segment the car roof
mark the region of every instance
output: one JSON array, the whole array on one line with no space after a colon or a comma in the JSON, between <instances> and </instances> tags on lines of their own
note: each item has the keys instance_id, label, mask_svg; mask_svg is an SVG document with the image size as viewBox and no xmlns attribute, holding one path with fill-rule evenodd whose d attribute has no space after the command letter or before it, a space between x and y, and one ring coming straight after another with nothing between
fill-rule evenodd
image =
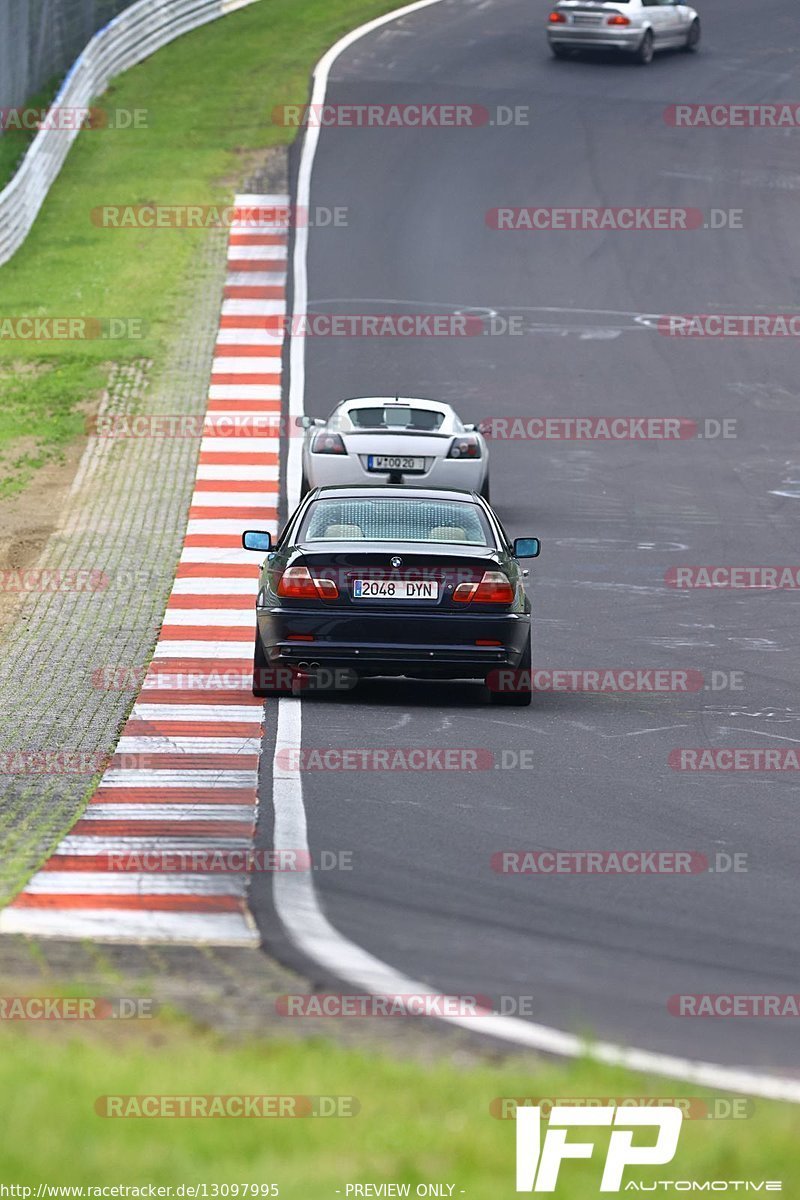
<instances>
[{"instance_id":1,"label":"car roof","mask_svg":"<svg viewBox=\"0 0 800 1200\"><path fill-rule=\"evenodd\" d=\"M341 401L337 407L346 409L352 406L360 406L366 404L377 404L389 407L393 406L404 407L411 405L430 411L452 411L452 406L445 402L415 397L400 397L365 396L351 398Z\"/></svg>"},{"instance_id":2,"label":"car roof","mask_svg":"<svg viewBox=\"0 0 800 1200\"><path fill-rule=\"evenodd\" d=\"M312 495L318 499L371 498L392 498L440 500L451 500L476 503L479 498L475 492L467 490L438 488L363 484L355 485L329 485L314 489Z\"/></svg>"}]
</instances>

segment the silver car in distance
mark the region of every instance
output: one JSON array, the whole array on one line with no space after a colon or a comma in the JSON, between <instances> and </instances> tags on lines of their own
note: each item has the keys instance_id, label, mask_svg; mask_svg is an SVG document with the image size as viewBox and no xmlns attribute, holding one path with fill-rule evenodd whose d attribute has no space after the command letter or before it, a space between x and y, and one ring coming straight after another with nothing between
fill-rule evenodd
<instances>
[{"instance_id":1,"label":"silver car in distance","mask_svg":"<svg viewBox=\"0 0 800 1200\"><path fill-rule=\"evenodd\" d=\"M367 484L407 485L475 491L489 500L488 447L479 427L462 423L450 404L426 399L395 397L362 397L341 401L326 420L298 417L295 422L305 430L302 454L302 477L301 496L317 486Z\"/></svg>"},{"instance_id":2,"label":"silver car in distance","mask_svg":"<svg viewBox=\"0 0 800 1200\"><path fill-rule=\"evenodd\" d=\"M672 48L694 51L699 44L701 31L699 15L695 9L676 0L597 0L559 0L548 16L547 35L552 53L558 58L566 58L571 50L616 49L629 53L641 64L649 64L657 50Z\"/></svg>"}]
</instances>

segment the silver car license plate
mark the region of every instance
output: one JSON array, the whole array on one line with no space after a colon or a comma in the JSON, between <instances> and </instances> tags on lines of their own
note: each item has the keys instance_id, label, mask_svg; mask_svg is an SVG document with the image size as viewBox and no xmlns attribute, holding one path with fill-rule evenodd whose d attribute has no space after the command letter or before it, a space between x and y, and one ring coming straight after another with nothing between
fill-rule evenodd
<instances>
[{"instance_id":1,"label":"silver car license plate","mask_svg":"<svg viewBox=\"0 0 800 1200\"><path fill-rule=\"evenodd\" d=\"M425 468L425 461L424 457L381 455L368 455L368 469L376 471L407 471L422 472Z\"/></svg>"},{"instance_id":2,"label":"silver car license plate","mask_svg":"<svg viewBox=\"0 0 800 1200\"><path fill-rule=\"evenodd\" d=\"M374 580L354 579L353 584L353 599L419 599L434 600L438 599L438 581L432 580Z\"/></svg>"}]
</instances>

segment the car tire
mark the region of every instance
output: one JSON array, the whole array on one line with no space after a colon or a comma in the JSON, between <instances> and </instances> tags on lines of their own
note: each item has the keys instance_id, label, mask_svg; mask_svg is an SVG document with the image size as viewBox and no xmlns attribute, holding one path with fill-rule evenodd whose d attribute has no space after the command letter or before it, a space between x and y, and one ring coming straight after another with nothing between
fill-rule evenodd
<instances>
[{"instance_id":1,"label":"car tire","mask_svg":"<svg viewBox=\"0 0 800 1200\"><path fill-rule=\"evenodd\" d=\"M310 490L310 485L304 470L301 475L300 498L302 500Z\"/></svg>"},{"instance_id":2,"label":"car tire","mask_svg":"<svg viewBox=\"0 0 800 1200\"><path fill-rule=\"evenodd\" d=\"M567 58L569 53L568 49L566 47L556 44L551 44L550 47L551 52L554 57L562 60Z\"/></svg>"},{"instance_id":3,"label":"car tire","mask_svg":"<svg viewBox=\"0 0 800 1200\"><path fill-rule=\"evenodd\" d=\"M635 61L640 65L648 65L652 62L654 55L654 41L652 32L647 29L634 55Z\"/></svg>"},{"instance_id":4,"label":"car tire","mask_svg":"<svg viewBox=\"0 0 800 1200\"><path fill-rule=\"evenodd\" d=\"M701 36L701 27L699 19L696 18L691 22L684 47L685 52L691 53L697 50Z\"/></svg>"},{"instance_id":5,"label":"car tire","mask_svg":"<svg viewBox=\"0 0 800 1200\"><path fill-rule=\"evenodd\" d=\"M522 707L531 705L532 691L530 681L532 665L531 635L529 631L524 650L517 669L520 673L527 673L527 686L511 692L489 691L491 705Z\"/></svg>"},{"instance_id":6,"label":"car tire","mask_svg":"<svg viewBox=\"0 0 800 1200\"><path fill-rule=\"evenodd\" d=\"M481 487L480 492L481 497L488 503L490 503L490 484L488 475L487 475Z\"/></svg>"}]
</instances>

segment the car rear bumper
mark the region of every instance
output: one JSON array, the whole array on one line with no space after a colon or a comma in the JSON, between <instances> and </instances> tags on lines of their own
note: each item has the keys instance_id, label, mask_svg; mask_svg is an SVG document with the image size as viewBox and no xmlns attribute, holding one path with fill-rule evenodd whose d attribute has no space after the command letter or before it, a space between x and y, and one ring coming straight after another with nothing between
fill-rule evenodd
<instances>
[{"instance_id":1,"label":"car rear bumper","mask_svg":"<svg viewBox=\"0 0 800 1200\"><path fill-rule=\"evenodd\" d=\"M548 42L552 45L576 48L619 49L633 52L638 48L644 35L644 30L637 28L629 30L613 31L603 27L597 29L561 27L557 28L547 27Z\"/></svg>"},{"instance_id":2,"label":"car rear bumper","mask_svg":"<svg viewBox=\"0 0 800 1200\"><path fill-rule=\"evenodd\" d=\"M260 636L270 665L310 663L355 669L359 674L392 675L434 675L447 678L482 678L495 667L518 667L530 630L530 614L520 613L432 615L428 613L341 611L329 610L260 610L257 615ZM478 641L500 643L494 646L478 645Z\"/></svg>"},{"instance_id":3,"label":"car rear bumper","mask_svg":"<svg viewBox=\"0 0 800 1200\"><path fill-rule=\"evenodd\" d=\"M376 472L365 469L358 458L329 455L309 455L307 474L310 487L361 484L383 485L390 483L413 487L436 487L480 491L486 475L486 459L467 461L437 459L427 471L418 473L408 473L394 479L390 472Z\"/></svg>"}]
</instances>

